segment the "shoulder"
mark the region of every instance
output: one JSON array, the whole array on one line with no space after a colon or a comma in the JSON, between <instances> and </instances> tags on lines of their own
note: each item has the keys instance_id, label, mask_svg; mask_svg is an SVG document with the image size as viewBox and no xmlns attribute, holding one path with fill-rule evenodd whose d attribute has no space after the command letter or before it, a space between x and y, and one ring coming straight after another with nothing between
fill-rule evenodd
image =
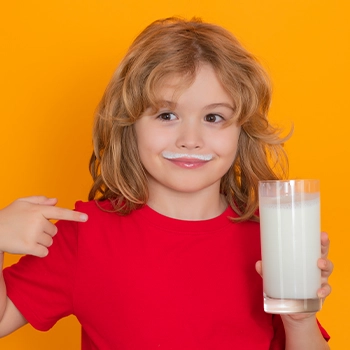
<instances>
[{"instance_id":1,"label":"shoulder","mask_svg":"<svg viewBox=\"0 0 350 350\"><path fill-rule=\"evenodd\" d=\"M94 200L88 201L82 201L80 200L75 203L75 210L79 211L96 213L103 212L111 212L113 209L111 204L109 200L101 201Z\"/></svg>"},{"instance_id":2,"label":"shoulder","mask_svg":"<svg viewBox=\"0 0 350 350\"><path fill-rule=\"evenodd\" d=\"M107 226L111 226L111 220L116 220L119 215L112 211L112 206L108 202L88 201L84 202L79 200L74 204L74 210L84 213L88 215L88 220L85 222L80 222L61 220L55 223L60 234L59 236L64 236L65 241L72 240L77 240L81 233L85 235L89 232L97 232L103 223Z\"/></svg>"},{"instance_id":3,"label":"shoulder","mask_svg":"<svg viewBox=\"0 0 350 350\"><path fill-rule=\"evenodd\" d=\"M247 231L256 233L260 233L260 224L259 220L249 219L250 220L237 221L235 220L239 219L239 215L234 211L232 207L228 206L227 211L226 209L227 216L234 225L237 230ZM255 214L257 218L259 215L258 210Z\"/></svg>"},{"instance_id":4,"label":"shoulder","mask_svg":"<svg viewBox=\"0 0 350 350\"><path fill-rule=\"evenodd\" d=\"M110 218L117 219L115 218L122 216L117 213L113 207L113 206L109 200L100 201L94 200L90 200L92 201L77 201L75 204L75 210L81 212L85 213L89 216L88 222L94 219L99 219L101 218L105 219Z\"/></svg>"}]
</instances>

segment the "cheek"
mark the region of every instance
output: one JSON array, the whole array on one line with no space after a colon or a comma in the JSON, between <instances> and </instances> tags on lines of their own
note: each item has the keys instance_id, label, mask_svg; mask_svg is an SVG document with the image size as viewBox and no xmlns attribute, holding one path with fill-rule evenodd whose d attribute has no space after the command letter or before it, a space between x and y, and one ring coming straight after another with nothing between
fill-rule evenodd
<instances>
[{"instance_id":1,"label":"cheek","mask_svg":"<svg viewBox=\"0 0 350 350\"><path fill-rule=\"evenodd\" d=\"M168 147L171 142L171 137L161 130L149 130L149 131L141 134L138 138L138 142L139 150L142 151L142 150L153 153L157 153L161 152Z\"/></svg>"},{"instance_id":2,"label":"cheek","mask_svg":"<svg viewBox=\"0 0 350 350\"><path fill-rule=\"evenodd\" d=\"M161 132L153 132L151 129L150 132L139 134L137 141L138 145L138 150L141 162L146 168L149 167L155 166L157 165L162 153L167 147L169 143L169 139L164 137Z\"/></svg>"},{"instance_id":3,"label":"cheek","mask_svg":"<svg viewBox=\"0 0 350 350\"><path fill-rule=\"evenodd\" d=\"M236 128L232 130L227 130L227 132L220 137L216 138L215 146L221 156L230 158L234 159L236 155L238 147L238 142L240 131L241 130Z\"/></svg>"}]
</instances>

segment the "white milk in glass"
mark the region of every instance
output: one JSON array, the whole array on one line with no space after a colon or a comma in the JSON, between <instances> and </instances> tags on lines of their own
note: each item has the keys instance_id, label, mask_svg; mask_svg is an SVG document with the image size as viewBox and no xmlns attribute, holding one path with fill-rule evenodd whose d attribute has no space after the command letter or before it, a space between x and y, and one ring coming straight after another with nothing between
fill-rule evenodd
<instances>
[{"instance_id":1,"label":"white milk in glass","mask_svg":"<svg viewBox=\"0 0 350 350\"><path fill-rule=\"evenodd\" d=\"M321 273L316 264L321 255L320 230L320 194L316 193L295 193L277 197L269 196L260 196L259 200L260 210L261 237L263 270L264 296L273 299L318 299L316 291L320 288Z\"/></svg>"}]
</instances>

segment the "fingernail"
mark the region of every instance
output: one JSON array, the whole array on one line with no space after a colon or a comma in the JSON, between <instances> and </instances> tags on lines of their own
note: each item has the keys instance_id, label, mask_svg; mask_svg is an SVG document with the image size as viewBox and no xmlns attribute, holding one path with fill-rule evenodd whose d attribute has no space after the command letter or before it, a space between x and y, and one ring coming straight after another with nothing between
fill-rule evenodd
<instances>
[{"instance_id":1,"label":"fingernail","mask_svg":"<svg viewBox=\"0 0 350 350\"><path fill-rule=\"evenodd\" d=\"M321 298L325 297L326 296L326 292L324 290L320 290L318 293L318 297Z\"/></svg>"},{"instance_id":2,"label":"fingernail","mask_svg":"<svg viewBox=\"0 0 350 350\"><path fill-rule=\"evenodd\" d=\"M82 222L86 222L88 220L88 216L86 214L82 214L80 215L80 219Z\"/></svg>"}]
</instances>

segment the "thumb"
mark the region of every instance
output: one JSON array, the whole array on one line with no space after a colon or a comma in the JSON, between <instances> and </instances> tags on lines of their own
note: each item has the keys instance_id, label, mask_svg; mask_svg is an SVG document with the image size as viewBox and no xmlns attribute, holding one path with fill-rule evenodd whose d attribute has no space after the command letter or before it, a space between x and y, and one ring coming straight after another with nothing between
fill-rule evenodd
<instances>
[{"instance_id":1,"label":"thumb","mask_svg":"<svg viewBox=\"0 0 350 350\"><path fill-rule=\"evenodd\" d=\"M256 262L255 266L256 270L262 278L262 261L260 260Z\"/></svg>"},{"instance_id":2,"label":"thumb","mask_svg":"<svg viewBox=\"0 0 350 350\"><path fill-rule=\"evenodd\" d=\"M30 197L26 197L18 199L18 201L27 202L34 204L43 205L48 205L53 206L57 204L57 198L49 198L45 196L28 196Z\"/></svg>"}]
</instances>

